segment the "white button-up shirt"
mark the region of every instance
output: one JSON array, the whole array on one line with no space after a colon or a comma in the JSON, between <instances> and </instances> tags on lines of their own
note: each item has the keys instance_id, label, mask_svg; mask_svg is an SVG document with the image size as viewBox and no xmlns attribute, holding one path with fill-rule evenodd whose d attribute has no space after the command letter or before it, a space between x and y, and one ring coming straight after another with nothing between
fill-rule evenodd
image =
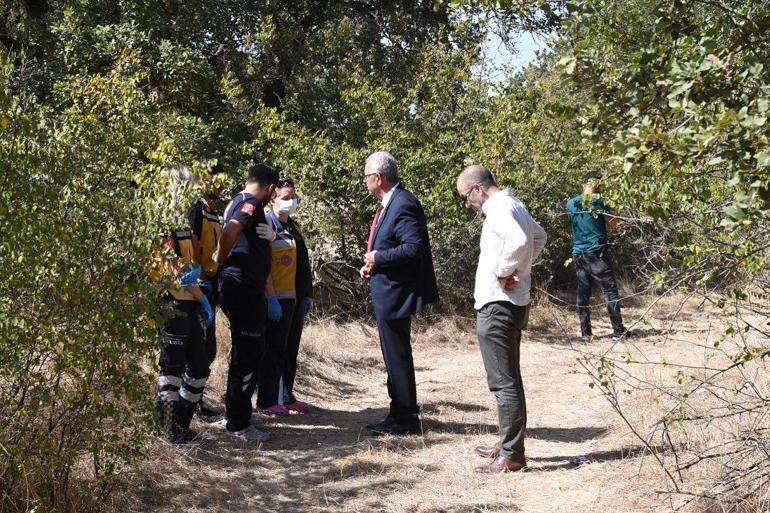
<instances>
[{"instance_id":1,"label":"white button-up shirt","mask_svg":"<svg viewBox=\"0 0 770 513\"><path fill-rule=\"evenodd\" d=\"M481 209L486 217L483 226L480 241L480 255L476 274L474 296L475 303L474 307L478 310L488 303L499 301L507 301L519 306L524 306L530 304L531 267L545 245L547 238L546 232L530 215L522 202L506 189L498 192L485 201ZM500 285L498 278L507 277L513 274L517 275L519 281L511 292L506 292Z\"/></svg>"},{"instance_id":2,"label":"white button-up shirt","mask_svg":"<svg viewBox=\"0 0 770 513\"><path fill-rule=\"evenodd\" d=\"M384 210L387 207L394 192L399 185L399 183L397 183L393 185L393 186L383 197L381 201Z\"/></svg>"}]
</instances>

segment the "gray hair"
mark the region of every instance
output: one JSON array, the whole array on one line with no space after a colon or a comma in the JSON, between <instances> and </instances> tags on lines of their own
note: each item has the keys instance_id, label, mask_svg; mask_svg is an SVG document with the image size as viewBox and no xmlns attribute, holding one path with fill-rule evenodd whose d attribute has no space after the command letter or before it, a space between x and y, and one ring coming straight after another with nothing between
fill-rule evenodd
<instances>
[{"instance_id":1,"label":"gray hair","mask_svg":"<svg viewBox=\"0 0 770 513\"><path fill-rule=\"evenodd\" d=\"M379 151L367 156L366 163L370 165L373 171L380 174L390 182L394 183L398 182L398 165L394 156L390 153L386 151Z\"/></svg>"}]
</instances>

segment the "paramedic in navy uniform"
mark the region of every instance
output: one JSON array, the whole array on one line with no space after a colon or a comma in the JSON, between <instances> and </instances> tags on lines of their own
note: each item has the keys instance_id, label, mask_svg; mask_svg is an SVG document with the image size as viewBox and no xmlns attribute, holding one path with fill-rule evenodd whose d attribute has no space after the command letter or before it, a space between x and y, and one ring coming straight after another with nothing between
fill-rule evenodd
<instances>
[{"instance_id":1,"label":"paramedic in navy uniform","mask_svg":"<svg viewBox=\"0 0 770 513\"><path fill-rule=\"evenodd\" d=\"M270 271L271 257L270 243L275 240L276 234L265 218L264 205L272 199L278 179L278 170L262 163L249 168L245 188L232 198L225 210L222 232L214 259L219 266L218 287L221 308L230 322L231 348L225 405L227 433L247 441L261 441L268 437L267 433L256 429L251 423L251 398L258 379L257 370L264 351L264 335L266 311L265 284Z\"/></svg>"}]
</instances>

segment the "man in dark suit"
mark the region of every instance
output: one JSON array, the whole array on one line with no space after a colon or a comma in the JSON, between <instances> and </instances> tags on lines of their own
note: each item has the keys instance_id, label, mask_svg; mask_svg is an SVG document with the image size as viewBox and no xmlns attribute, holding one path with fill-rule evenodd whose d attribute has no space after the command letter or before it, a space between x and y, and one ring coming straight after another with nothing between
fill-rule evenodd
<instances>
[{"instance_id":1,"label":"man in dark suit","mask_svg":"<svg viewBox=\"0 0 770 513\"><path fill-rule=\"evenodd\" d=\"M397 434L420 433L414 365L410 341L411 316L423 310L426 304L437 301L438 295L424 211L418 199L399 184L396 159L389 152L376 152L367 157L363 180L369 192L380 200L371 225L363 267L359 270L362 278L370 280L370 287L387 375L387 388L391 401L389 415L381 422L366 427L375 434Z\"/></svg>"}]
</instances>

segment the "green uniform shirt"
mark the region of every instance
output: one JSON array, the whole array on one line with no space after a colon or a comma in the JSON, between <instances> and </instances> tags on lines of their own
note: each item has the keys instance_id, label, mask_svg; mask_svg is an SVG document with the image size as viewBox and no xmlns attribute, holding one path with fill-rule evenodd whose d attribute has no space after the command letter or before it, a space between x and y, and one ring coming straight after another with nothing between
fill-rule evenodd
<instances>
[{"instance_id":1,"label":"green uniform shirt","mask_svg":"<svg viewBox=\"0 0 770 513\"><path fill-rule=\"evenodd\" d=\"M610 209L606 206L602 197L598 195L592 199L588 208L583 205L583 195L581 194L570 199L567 203L567 211L572 230L573 244L573 253L578 254L595 249L607 243L607 228L604 213L611 213Z\"/></svg>"}]
</instances>

